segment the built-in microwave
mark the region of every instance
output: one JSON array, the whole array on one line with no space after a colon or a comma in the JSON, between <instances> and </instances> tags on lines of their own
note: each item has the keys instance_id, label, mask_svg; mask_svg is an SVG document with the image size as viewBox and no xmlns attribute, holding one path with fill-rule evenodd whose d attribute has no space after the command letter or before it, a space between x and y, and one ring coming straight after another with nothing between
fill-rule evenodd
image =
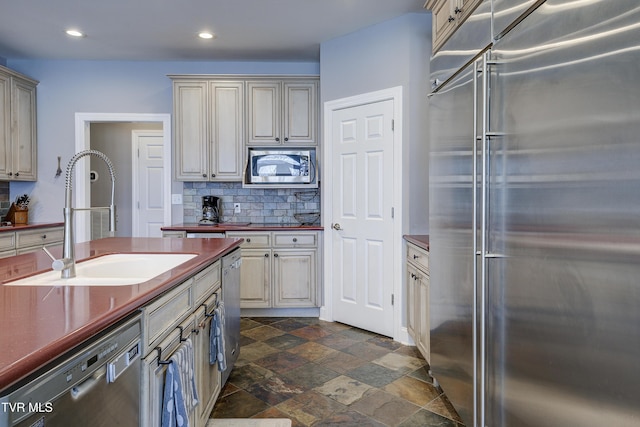
<instances>
[{"instance_id":1,"label":"built-in microwave","mask_svg":"<svg viewBox=\"0 0 640 427\"><path fill-rule=\"evenodd\" d=\"M286 148L256 148L248 148L247 165L245 183L252 185L260 184L269 185L277 184L284 185L307 185L311 186L316 185L316 152L315 148Z\"/></svg>"}]
</instances>

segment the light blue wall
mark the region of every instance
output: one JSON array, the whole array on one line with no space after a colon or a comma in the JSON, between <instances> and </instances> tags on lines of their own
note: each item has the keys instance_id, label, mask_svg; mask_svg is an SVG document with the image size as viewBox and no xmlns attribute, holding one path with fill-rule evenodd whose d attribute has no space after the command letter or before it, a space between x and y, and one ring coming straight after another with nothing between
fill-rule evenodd
<instances>
[{"instance_id":1,"label":"light blue wall","mask_svg":"<svg viewBox=\"0 0 640 427\"><path fill-rule=\"evenodd\" d=\"M428 234L428 130L426 126L427 110L427 95L429 91L429 60L431 52L431 14L425 13L408 14L326 42L320 46L321 103L329 101L398 86L403 86L403 155L404 195L404 232L415 234Z\"/></svg>"},{"instance_id":2,"label":"light blue wall","mask_svg":"<svg viewBox=\"0 0 640 427\"><path fill-rule=\"evenodd\" d=\"M167 74L309 74L318 75L319 63L287 62L141 62L94 61L12 60L8 60L6 66L40 81L37 91L38 113L37 129L38 133L38 181L34 183L11 183L11 195L27 193L31 195L30 222L61 221L64 195L64 177L54 178L58 156L62 156L63 167L75 152L75 113L172 113L171 82Z\"/></svg>"}]
</instances>

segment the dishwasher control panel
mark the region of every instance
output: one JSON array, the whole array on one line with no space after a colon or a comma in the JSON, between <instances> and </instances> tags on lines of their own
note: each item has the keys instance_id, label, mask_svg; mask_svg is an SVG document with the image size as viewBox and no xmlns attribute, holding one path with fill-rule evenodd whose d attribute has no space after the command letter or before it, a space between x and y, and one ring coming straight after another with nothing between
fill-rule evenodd
<instances>
[{"instance_id":1,"label":"dishwasher control panel","mask_svg":"<svg viewBox=\"0 0 640 427\"><path fill-rule=\"evenodd\" d=\"M106 376L107 382L112 383L119 377L121 373L135 361L139 359L140 353L141 342L139 341L122 353L109 363L107 365L107 369Z\"/></svg>"}]
</instances>

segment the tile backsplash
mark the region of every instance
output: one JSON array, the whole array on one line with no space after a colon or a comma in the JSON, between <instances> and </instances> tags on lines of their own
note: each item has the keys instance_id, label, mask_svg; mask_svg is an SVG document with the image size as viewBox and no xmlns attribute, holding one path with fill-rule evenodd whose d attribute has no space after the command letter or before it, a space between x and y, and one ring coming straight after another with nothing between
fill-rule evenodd
<instances>
[{"instance_id":1,"label":"tile backsplash","mask_svg":"<svg viewBox=\"0 0 640 427\"><path fill-rule=\"evenodd\" d=\"M183 223L196 223L202 218L202 196L210 195L222 198L222 205L221 222L280 223L299 223L294 214L320 212L320 189L271 189L243 188L241 182L226 182L222 183L214 182L205 183L193 182L184 182L183 187ZM241 213L234 213L234 203L240 203ZM319 216L316 223L320 223Z\"/></svg>"}]
</instances>

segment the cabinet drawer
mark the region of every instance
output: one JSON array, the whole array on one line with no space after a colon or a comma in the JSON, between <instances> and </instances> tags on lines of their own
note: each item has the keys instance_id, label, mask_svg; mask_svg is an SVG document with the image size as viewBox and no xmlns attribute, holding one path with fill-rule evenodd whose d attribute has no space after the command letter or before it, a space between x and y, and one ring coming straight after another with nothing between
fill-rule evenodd
<instances>
[{"instance_id":1,"label":"cabinet drawer","mask_svg":"<svg viewBox=\"0 0 640 427\"><path fill-rule=\"evenodd\" d=\"M20 231L16 232L16 246L18 249L32 246L40 246L48 244L63 242L63 229L58 227L59 228L50 228L26 231Z\"/></svg>"},{"instance_id":2,"label":"cabinet drawer","mask_svg":"<svg viewBox=\"0 0 640 427\"><path fill-rule=\"evenodd\" d=\"M147 354L149 348L153 348L168 332L179 324L192 310L192 291L193 277L150 304L143 309L144 317L144 324L147 335L143 340L147 345L143 354Z\"/></svg>"},{"instance_id":3,"label":"cabinet drawer","mask_svg":"<svg viewBox=\"0 0 640 427\"><path fill-rule=\"evenodd\" d=\"M407 260L423 270L427 273L429 272L429 265L428 252L408 242L407 247Z\"/></svg>"},{"instance_id":4,"label":"cabinet drawer","mask_svg":"<svg viewBox=\"0 0 640 427\"><path fill-rule=\"evenodd\" d=\"M315 247L317 244L317 237L316 233L283 233L276 232L274 235L274 246L281 247Z\"/></svg>"},{"instance_id":5,"label":"cabinet drawer","mask_svg":"<svg viewBox=\"0 0 640 427\"><path fill-rule=\"evenodd\" d=\"M198 305L216 289L214 288L220 287L221 279L221 261L216 261L215 263L195 276L193 288L195 305Z\"/></svg>"},{"instance_id":6,"label":"cabinet drawer","mask_svg":"<svg viewBox=\"0 0 640 427\"><path fill-rule=\"evenodd\" d=\"M252 233L232 232L228 232L226 237L241 238L245 239L243 243L241 244L241 248L256 248L269 247L271 244L271 233Z\"/></svg>"},{"instance_id":7,"label":"cabinet drawer","mask_svg":"<svg viewBox=\"0 0 640 427\"><path fill-rule=\"evenodd\" d=\"M15 235L14 231L9 233L1 233L0 236L0 251L6 251L10 250L15 249Z\"/></svg>"}]
</instances>

